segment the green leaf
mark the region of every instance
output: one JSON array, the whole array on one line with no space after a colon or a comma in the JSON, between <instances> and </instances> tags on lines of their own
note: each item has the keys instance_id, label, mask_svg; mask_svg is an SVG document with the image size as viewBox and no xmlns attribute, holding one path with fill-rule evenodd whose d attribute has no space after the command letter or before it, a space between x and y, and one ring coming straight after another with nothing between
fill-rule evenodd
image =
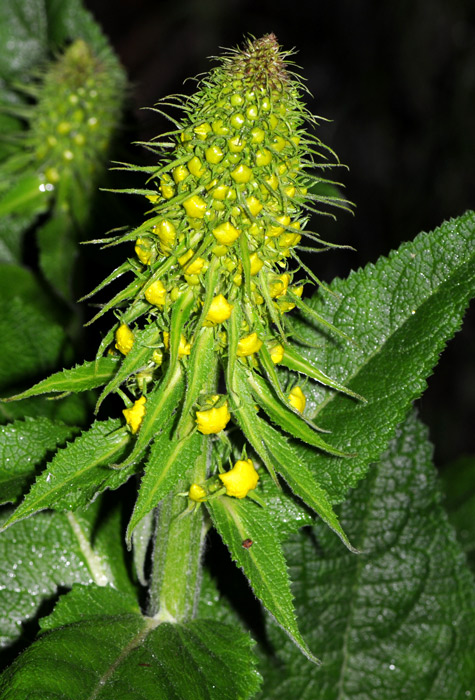
<instances>
[{"instance_id":1,"label":"green leaf","mask_svg":"<svg viewBox=\"0 0 475 700\"><path fill-rule=\"evenodd\" d=\"M59 393L81 392L101 386L107 382L117 372L118 361L118 357L103 357L96 361L87 361L81 365L76 365L74 368L57 372L46 379L39 382L29 389L21 393L1 400L5 402L22 400L34 396L46 393L61 392Z\"/></svg>"},{"instance_id":2,"label":"green leaf","mask_svg":"<svg viewBox=\"0 0 475 700\"><path fill-rule=\"evenodd\" d=\"M196 459L203 452L205 439L204 435L195 432L180 440L173 440L173 419L154 442L151 448L135 506L127 531L127 537L129 541L135 527L176 485L191 470Z\"/></svg>"},{"instance_id":3,"label":"green leaf","mask_svg":"<svg viewBox=\"0 0 475 700\"><path fill-rule=\"evenodd\" d=\"M248 499L236 499L224 496L208 500L206 504L214 525L230 551L233 559L243 570L251 585L254 592L304 655L313 662L318 663L317 659L313 656L299 631L295 614L287 569L281 545L271 517L265 509ZM245 548L241 545L245 539L252 539L252 547Z\"/></svg>"},{"instance_id":4,"label":"green leaf","mask_svg":"<svg viewBox=\"0 0 475 700\"><path fill-rule=\"evenodd\" d=\"M442 472L442 478L444 486L444 504L448 512L449 518L456 530L458 538L467 556L473 572L475 573L475 521L474 517L475 509L475 457L462 457L444 468Z\"/></svg>"},{"instance_id":5,"label":"green leaf","mask_svg":"<svg viewBox=\"0 0 475 700\"><path fill-rule=\"evenodd\" d=\"M51 508L59 510L72 510L88 504L97 494L106 489L116 489L130 476L131 471L123 470L119 471L109 468L112 463L121 457L130 439L130 435L119 419L111 419L101 422L97 421L91 427L63 449L59 450L36 481L23 501L4 526L9 526L15 522L45 508Z\"/></svg>"},{"instance_id":6,"label":"green leaf","mask_svg":"<svg viewBox=\"0 0 475 700\"><path fill-rule=\"evenodd\" d=\"M73 280L74 266L78 256L78 242L73 223L68 213L55 211L52 217L36 230L37 239L39 250L39 260L41 269L46 279L55 291L66 300L70 302L74 301L72 284Z\"/></svg>"},{"instance_id":7,"label":"green leaf","mask_svg":"<svg viewBox=\"0 0 475 700\"><path fill-rule=\"evenodd\" d=\"M452 529L440 504L440 494L431 460L431 447L427 442L427 431L412 415L400 428L381 460L341 507L340 515L343 526L362 553L357 557L338 547L325 528L316 526L313 538L303 531L293 537L285 549L293 575L296 606L303 634L324 661L319 669L307 664L272 622L267 629L279 660L274 659L262 669L265 680L262 697L280 700L296 697L306 700L336 700L340 698L359 697L368 700L399 700L403 694L412 700L449 700L466 697L475 686L475 587Z\"/></svg>"},{"instance_id":8,"label":"green leaf","mask_svg":"<svg viewBox=\"0 0 475 700\"><path fill-rule=\"evenodd\" d=\"M318 385L309 383L306 393L309 403L309 416L317 419L320 426L331 431L330 442L344 452L356 454L352 457L338 458L311 451L303 446L299 448L313 464L320 483L334 501L342 500L350 487L355 485L386 447L398 423L404 418L411 403L420 396L444 346L459 328L467 305L475 290L475 214L469 213L460 218L447 222L430 234L422 233L412 242L403 245L389 256L350 275L347 280L335 280L331 286L332 294L323 291L312 299L311 304L316 310L354 338L358 345L327 341L318 349L301 348L301 352L310 362L367 399L367 403L363 404ZM309 322L299 324L299 333L314 342L317 337Z\"/></svg>"},{"instance_id":9,"label":"green leaf","mask_svg":"<svg viewBox=\"0 0 475 700\"><path fill-rule=\"evenodd\" d=\"M38 311L37 306L18 297L8 300L0 299L0 336L3 340L0 358L0 388L4 389L19 382L28 380L39 374L44 374L53 369L58 363L65 340L65 334L63 328L59 325L51 322L48 317Z\"/></svg>"},{"instance_id":10,"label":"green leaf","mask_svg":"<svg viewBox=\"0 0 475 700\"><path fill-rule=\"evenodd\" d=\"M125 563L121 524L121 509L116 507L111 508L109 503L102 504L100 497L87 511L66 514L49 512L40 513L15 525L0 534L0 556L2 563L0 570L0 647L7 647L15 642L22 634L22 625L36 617L39 609L57 593L58 588L69 588L75 583L88 584L92 581L100 585L110 584L126 592L133 591ZM103 505L108 508L105 517ZM5 520L6 513L0 519Z\"/></svg>"},{"instance_id":11,"label":"green leaf","mask_svg":"<svg viewBox=\"0 0 475 700\"><path fill-rule=\"evenodd\" d=\"M0 4L0 45L2 49L0 53L0 76L9 79L20 76L34 64L39 64L45 58L47 42L46 18L43 0L33 0L27 4L20 0L13 0L9 2ZM9 40L14 36L14 41Z\"/></svg>"},{"instance_id":12,"label":"green leaf","mask_svg":"<svg viewBox=\"0 0 475 700\"><path fill-rule=\"evenodd\" d=\"M69 700L103 699L124 697L145 700L163 700L192 698L196 700L239 700L254 696L259 684L249 637L240 631L219 622L195 620L182 625L160 624L151 618L143 617L132 600L111 589L77 587L62 600L49 620L42 622L46 631L4 674L0 682L0 692L5 699L25 697L53 697L67 688Z\"/></svg>"},{"instance_id":13,"label":"green leaf","mask_svg":"<svg viewBox=\"0 0 475 700\"><path fill-rule=\"evenodd\" d=\"M33 474L38 465L42 463L47 454L73 436L77 429L63 424L54 423L46 418L27 418L23 421L17 421L0 427L0 503L14 501L20 496L27 481Z\"/></svg>"}]
</instances>

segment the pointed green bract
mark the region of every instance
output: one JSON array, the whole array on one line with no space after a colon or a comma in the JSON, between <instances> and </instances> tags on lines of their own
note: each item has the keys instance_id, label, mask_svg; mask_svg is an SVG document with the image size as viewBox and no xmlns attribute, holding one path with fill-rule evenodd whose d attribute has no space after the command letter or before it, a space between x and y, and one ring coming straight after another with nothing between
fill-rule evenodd
<instances>
[{"instance_id":1,"label":"pointed green bract","mask_svg":"<svg viewBox=\"0 0 475 700\"><path fill-rule=\"evenodd\" d=\"M108 467L121 457L130 439L129 434L118 419L110 419L106 421L94 423L90 429L84 432L75 440L59 451L38 478L22 502L5 524L8 527L17 521L46 508L61 510L71 510L86 505L93 500L94 496L107 488L116 489L130 476L131 471L116 472Z\"/></svg>"},{"instance_id":2,"label":"pointed green bract","mask_svg":"<svg viewBox=\"0 0 475 700\"><path fill-rule=\"evenodd\" d=\"M224 497L208 501L207 507L216 528L229 549L233 559L244 571L256 595L309 660L319 663L308 648L299 631L295 615L290 583L281 544L275 532L272 520L265 509L246 499L241 500ZM252 544L249 548L243 547L245 540L251 540Z\"/></svg>"}]
</instances>

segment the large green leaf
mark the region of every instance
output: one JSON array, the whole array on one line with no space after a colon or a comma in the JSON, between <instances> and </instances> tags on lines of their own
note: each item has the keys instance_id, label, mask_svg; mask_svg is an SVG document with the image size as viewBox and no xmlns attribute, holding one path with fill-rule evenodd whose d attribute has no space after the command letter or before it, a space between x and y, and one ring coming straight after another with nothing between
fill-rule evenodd
<instances>
[{"instance_id":1,"label":"large green leaf","mask_svg":"<svg viewBox=\"0 0 475 700\"><path fill-rule=\"evenodd\" d=\"M475 457L466 456L459 459L445 467L442 473L444 489L444 504L446 508L451 522L455 527L459 541L467 555L468 561L475 574Z\"/></svg>"},{"instance_id":2,"label":"large green leaf","mask_svg":"<svg viewBox=\"0 0 475 700\"><path fill-rule=\"evenodd\" d=\"M15 421L7 425L0 426L0 503L15 501L21 494L27 480L34 474L35 470L49 453L73 436L77 429L60 423L55 423L45 418L27 418L23 421Z\"/></svg>"},{"instance_id":3,"label":"large green leaf","mask_svg":"<svg viewBox=\"0 0 475 700\"><path fill-rule=\"evenodd\" d=\"M92 426L64 448L59 450L33 485L26 497L8 520L5 526L9 526L15 522L45 508L51 508L59 510L72 510L89 504L97 494L107 489L116 489L130 477L131 470L111 470L110 465L116 460L120 459L131 437L120 419L110 419L106 421L96 421Z\"/></svg>"},{"instance_id":4,"label":"large green leaf","mask_svg":"<svg viewBox=\"0 0 475 700\"><path fill-rule=\"evenodd\" d=\"M254 592L303 653L307 659L317 662L300 633L295 614L289 579L278 531L275 527L271 513L249 499L237 499L224 496L208 500L206 504L214 525L228 548L234 561L242 568L252 587ZM245 540L252 540L250 548L242 547Z\"/></svg>"},{"instance_id":5,"label":"large green leaf","mask_svg":"<svg viewBox=\"0 0 475 700\"><path fill-rule=\"evenodd\" d=\"M280 700L297 697L303 700L337 700L345 698L362 698L368 700L396 700L406 697L416 700L451 700L468 697L475 686L475 586L451 527L442 508L426 430L412 415L401 427L381 461L372 467L368 476L341 507L340 516L345 529L363 554L356 556L342 549L324 527L316 526L313 539L304 531L289 540L286 552L294 581L295 602L302 632L323 662L318 669L305 661L273 624L268 630L280 663L266 663L263 672L265 682L262 697Z\"/></svg>"},{"instance_id":6,"label":"large green leaf","mask_svg":"<svg viewBox=\"0 0 475 700\"><path fill-rule=\"evenodd\" d=\"M44 631L39 638L4 674L0 682L0 693L3 700L23 697L38 698L64 697L66 687L68 700L135 698L143 700L240 700L253 697L259 684L249 636L239 630L218 622L195 620L182 625L160 624L151 618L143 617L133 599L111 589L98 589L94 587L77 587L61 601L51 617L43 622Z\"/></svg>"},{"instance_id":7,"label":"large green leaf","mask_svg":"<svg viewBox=\"0 0 475 700\"><path fill-rule=\"evenodd\" d=\"M110 503L98 499L87 511L67 514L44 512L18 523L0 534L0 626L0 647L8 647L22 635L22 625L36 617L38 610L54 596L59 588L69 588L75 583L87 584L92 581L100 585L112 585L124 591L133 591L125 565L120 508L111 508ZM8 511L0 516L3 522Z\"/></svg>"},{"instance_id":8,"label":"large green leaf","mask_svg":"<svg viewBox=\"0 0 475 700\"><path fill-rule=\"evenodd\" d=\"M475 215L470 213L448 222L429 234L423 233L390 255L353 273L345 280L335 280L331 287L333 295L323 290L310 301L316 310L354 338L354 344L328 338L319 348L302 348L300 352L325 372L366 398L368 403L362 403L317 384L308 384L306 392L310 403L310 416L316 418L319 426L331 431L327 441L348 453L355 453L354 457L339 458L301 447L313 465L319 481L335 502L343 499L349 487L355 485L366 472L369 464L380 456L391 438L397 425L405 416L412 401L420 396L444 346L459 328L467 305L475 290ZM315 342L322 339L309 321L299 323L299 333L308 340Z\"/></svg>"}]
</instances>

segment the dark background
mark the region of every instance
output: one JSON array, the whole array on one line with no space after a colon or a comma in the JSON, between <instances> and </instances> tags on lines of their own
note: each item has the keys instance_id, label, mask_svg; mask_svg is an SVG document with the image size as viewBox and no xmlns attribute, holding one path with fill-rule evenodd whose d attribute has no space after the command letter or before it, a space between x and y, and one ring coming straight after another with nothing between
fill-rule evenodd
<instances>
[{"instance_id":1,"label":"dark background","mask_svg":"<svg viewBox=\"0 0 475 700\"><path fill-rule=\"evenodd\" d=\"M219 53L219 47L235 47L248 33L258 36L273 31L284 49L298 48L297 60L313 97L308 100L310 110L332 121L322 123L319 135L349 168L335 175L346 185L345 195L356 205L355 216L340 213L337 222L323 220L318 227L325 239L354 246L357 252L336 251L315 259L316 273L326 281L376 259L423 230L431 230L447 219L474 207L475 116L475 3L471 0L349 0L285 2L278 0L179 0L163 2L156 0L85 0L116 49L133 83L131 140L147 140L167 127L157 114L139 109L173 92L191 92L195 83L183 81L212 67L208 57ZM424 420L429 424L439 467L460 453L475 452L475 314L472 306L463 331L449 345L419 406ZM134 156L137 161L148 157L138 149Z\"/></svg>"}]
</instances>

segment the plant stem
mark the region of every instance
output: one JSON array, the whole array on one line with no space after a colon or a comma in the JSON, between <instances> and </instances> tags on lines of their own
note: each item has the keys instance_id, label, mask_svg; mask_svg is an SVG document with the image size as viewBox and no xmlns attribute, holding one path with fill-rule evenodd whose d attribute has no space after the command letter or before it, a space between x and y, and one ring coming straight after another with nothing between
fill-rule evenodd
<instances>
[{"instance_id":1,"label":"plant stem","mask_svg":"<svg viewBox=\"0 0 475 700\"><path fill-rule=\"evenodd\" d=\"M152 573L149 594L149 615L160 621L179 622L187 620L194 616L199 598L201 582L201 561L204 539L207 528L204 518L205 511L203 507L198 506L191 512L185 513L187 501L180 493L187 492L192 483L203 483L209 471L211 454L211 440L207 437L202 451L183 480L178 483L175 491L162 500L156 509L156 517L154 537ZM214 368L209 372L203 392L216 393L218 371L217 358Z\"/></svg>"}]
</instances>

